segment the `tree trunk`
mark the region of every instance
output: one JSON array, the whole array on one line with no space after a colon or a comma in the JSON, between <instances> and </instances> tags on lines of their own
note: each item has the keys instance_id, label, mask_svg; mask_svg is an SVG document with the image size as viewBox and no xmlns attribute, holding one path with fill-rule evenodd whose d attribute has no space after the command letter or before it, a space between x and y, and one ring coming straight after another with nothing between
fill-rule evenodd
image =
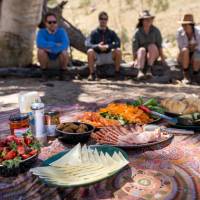
<instances>
[{"instance_id":1,"label":"tree trunk","mask_svg":"<svg viewBox=\"0 0 200 200\"><path fill-rule=\"evenodd\" d=\"M15 66L17 67L22 66L26 66L32 63L32 54L35 37L36 28L41 20L41 16L43 3L43 0L0 0L0 15L1 13L0 23L0 67L6 67Z\"/></svg>"}]
</instances>

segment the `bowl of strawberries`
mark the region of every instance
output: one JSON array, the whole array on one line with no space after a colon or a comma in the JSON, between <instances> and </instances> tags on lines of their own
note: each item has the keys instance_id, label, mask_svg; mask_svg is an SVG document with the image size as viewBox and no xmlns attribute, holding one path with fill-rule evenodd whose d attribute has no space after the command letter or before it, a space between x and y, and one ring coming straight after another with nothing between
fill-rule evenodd
<instances>
[{"instance_id":1,"label":"bowl of strawberries","mask_svg":"<svg viewBox=\"0 0 200 200\"><path fill-rule=\"evenodd\" d=\"M32 167L34 163L36 163L40 149L40 143L35 139L30 131L27 131L24 135L20 137L13 135L8 135L6 138L0 139L0 176L5 176L3 177L12 176L16 176L20 173L26 172L26 171Z\"/></svg>"}]
</instances>

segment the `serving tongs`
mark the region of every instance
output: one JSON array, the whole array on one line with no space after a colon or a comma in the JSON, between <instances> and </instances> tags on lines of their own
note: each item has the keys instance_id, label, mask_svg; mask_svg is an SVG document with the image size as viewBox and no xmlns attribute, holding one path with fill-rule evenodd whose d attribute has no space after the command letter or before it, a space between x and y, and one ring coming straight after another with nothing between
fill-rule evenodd
<instances>
[{"instance_id":1,"label":"serving tongs","mask_svg":"<svg viewBox=\"0 0 200 200\"><path fill-rule=\"evenodd\" d=\"M178 124L183 125L189 125L191 123L188 119L179 117L176 118L170 117L166 115L151 110L145 106L139 106L139 108L143 110L145 112L151 114L155 116L157 116L168 121L169 123L174 125ZM164 131L171 133L178 134L194 134L194 131L193 130L189 130L173 128L167 128L161 127L161 130ZM155 126L157 125L153 125L151 126Z\"/></svg>"}]
</instances>

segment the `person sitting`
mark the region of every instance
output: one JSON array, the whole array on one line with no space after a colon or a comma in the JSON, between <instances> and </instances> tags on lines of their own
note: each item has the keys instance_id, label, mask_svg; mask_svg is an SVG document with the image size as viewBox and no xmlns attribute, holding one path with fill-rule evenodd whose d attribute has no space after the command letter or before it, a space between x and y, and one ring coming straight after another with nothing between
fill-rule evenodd
<instances>
[{"instance_id":1,"label":"person sitting","mask_svg":"<svg viewBox=\"0 0 200 200\"><path fill-rule=\"evenodd\" d=\"M108 21L108 14L105 12L100 12L98 17L99 21L99 27L92 31L90 35L86 40L85 44L88 49L87 53L88 59L88 65L90 73L88 80L95 80L96 78L96 74L94 70L94 68L95 60L97 65L111 64L115 63L115 67L116 77L119 77L120 75L121 52L120 47L120 40L116 33L113 30L109 29L107 25Z\"/></svg>"},{"instance_id":2,"label":"person sitting","mask_svg":"<svg viewBox=\"0 0 200 200\"><path fill-rule=\"evenodd\" d=\"M195 25L194 21L193 16L192 14L185 14L182 21L178 22L183 26L178 29L177 34L177 41L179 49L178 62L182 65L184 77L183 81L186 85L187 84L191 82L191 79L189 73L189 67L190 63L192 65L194 78L196 79L199 73L200 67L200 28L196 26Z\"/></svg>"},{"instance_id":3,"label":"person sitting","mask_svg":"<svg viewBox=\"0 0 200 200\"><path fill-rule=\"evenodd\" d=\"M48 77L47 68L48 70L48 65L49 61L59 59L60 71L60 80L64 80L69 78L67 70L68 58L68 53L67 51L69 47L69 40L68 36L66 32L63 28L59 28L57 22L57 16L53 13L47 13L44 18L45 24L45 28L42 28L38 31L36 41L38 52L37 57L38 55L38 60L40 64L42 71L42 73L43 81L47 81Z\"/></svg>"},{"instance_id":4,"label":"person sitting","mask_svg":"<svg viewBox=\"0 0 200 200\"><path fill-rule=\"evenodd\" d=\"M134 62L133 66L138 68L139 70L137 77L139 79L144 77L147 72L152 70L152 65L153 67L154 63L159 57L160 56L163 63L164 65L165 61L162 48L162 37L160 32L158 28L153 25L154 16L152 16L148 10L145 10L140 13L137 26L132 40L133 58Z\"/></svg>"}]
</instances>

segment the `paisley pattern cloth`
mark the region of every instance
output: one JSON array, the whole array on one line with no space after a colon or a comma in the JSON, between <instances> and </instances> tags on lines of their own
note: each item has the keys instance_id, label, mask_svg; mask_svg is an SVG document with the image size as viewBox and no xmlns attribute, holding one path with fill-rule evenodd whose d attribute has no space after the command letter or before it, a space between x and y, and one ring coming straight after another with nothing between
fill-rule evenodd
<instances>
[{"instance_id":1,"label":"paisley pattern cloth","mask_svg":"<svg viewBox=\"0 0 200 200\"><path fill-rule=\"evenodd\" d=\"M91 186L67 189L61 188L49 187L28 172L15 177L5 178L0 176L0 199L10 200L41 199L64 199L77 200L81 199L86 200L98 200L102 199L107 200L159 200L182 199L187 200L200 199L200 135L196 134L192 136L176 136L170 145L161 149L152 151L151 150L131 151L127 151L128 155L129 155L130 165L116 175L108 179ZM86 110L94 110L100 105L96 104L83 104L59 106L52 106L49 107L61 111L61 121L72 121L77 114ZM43 147L39 158L43 160L65 149L65 147L56 140L54 140L49 147ZM12 111L0 113L0 136L9 133L8 120L10 114L18 112L18 110L14 110Z\"/></svg>"}]
</instances>

